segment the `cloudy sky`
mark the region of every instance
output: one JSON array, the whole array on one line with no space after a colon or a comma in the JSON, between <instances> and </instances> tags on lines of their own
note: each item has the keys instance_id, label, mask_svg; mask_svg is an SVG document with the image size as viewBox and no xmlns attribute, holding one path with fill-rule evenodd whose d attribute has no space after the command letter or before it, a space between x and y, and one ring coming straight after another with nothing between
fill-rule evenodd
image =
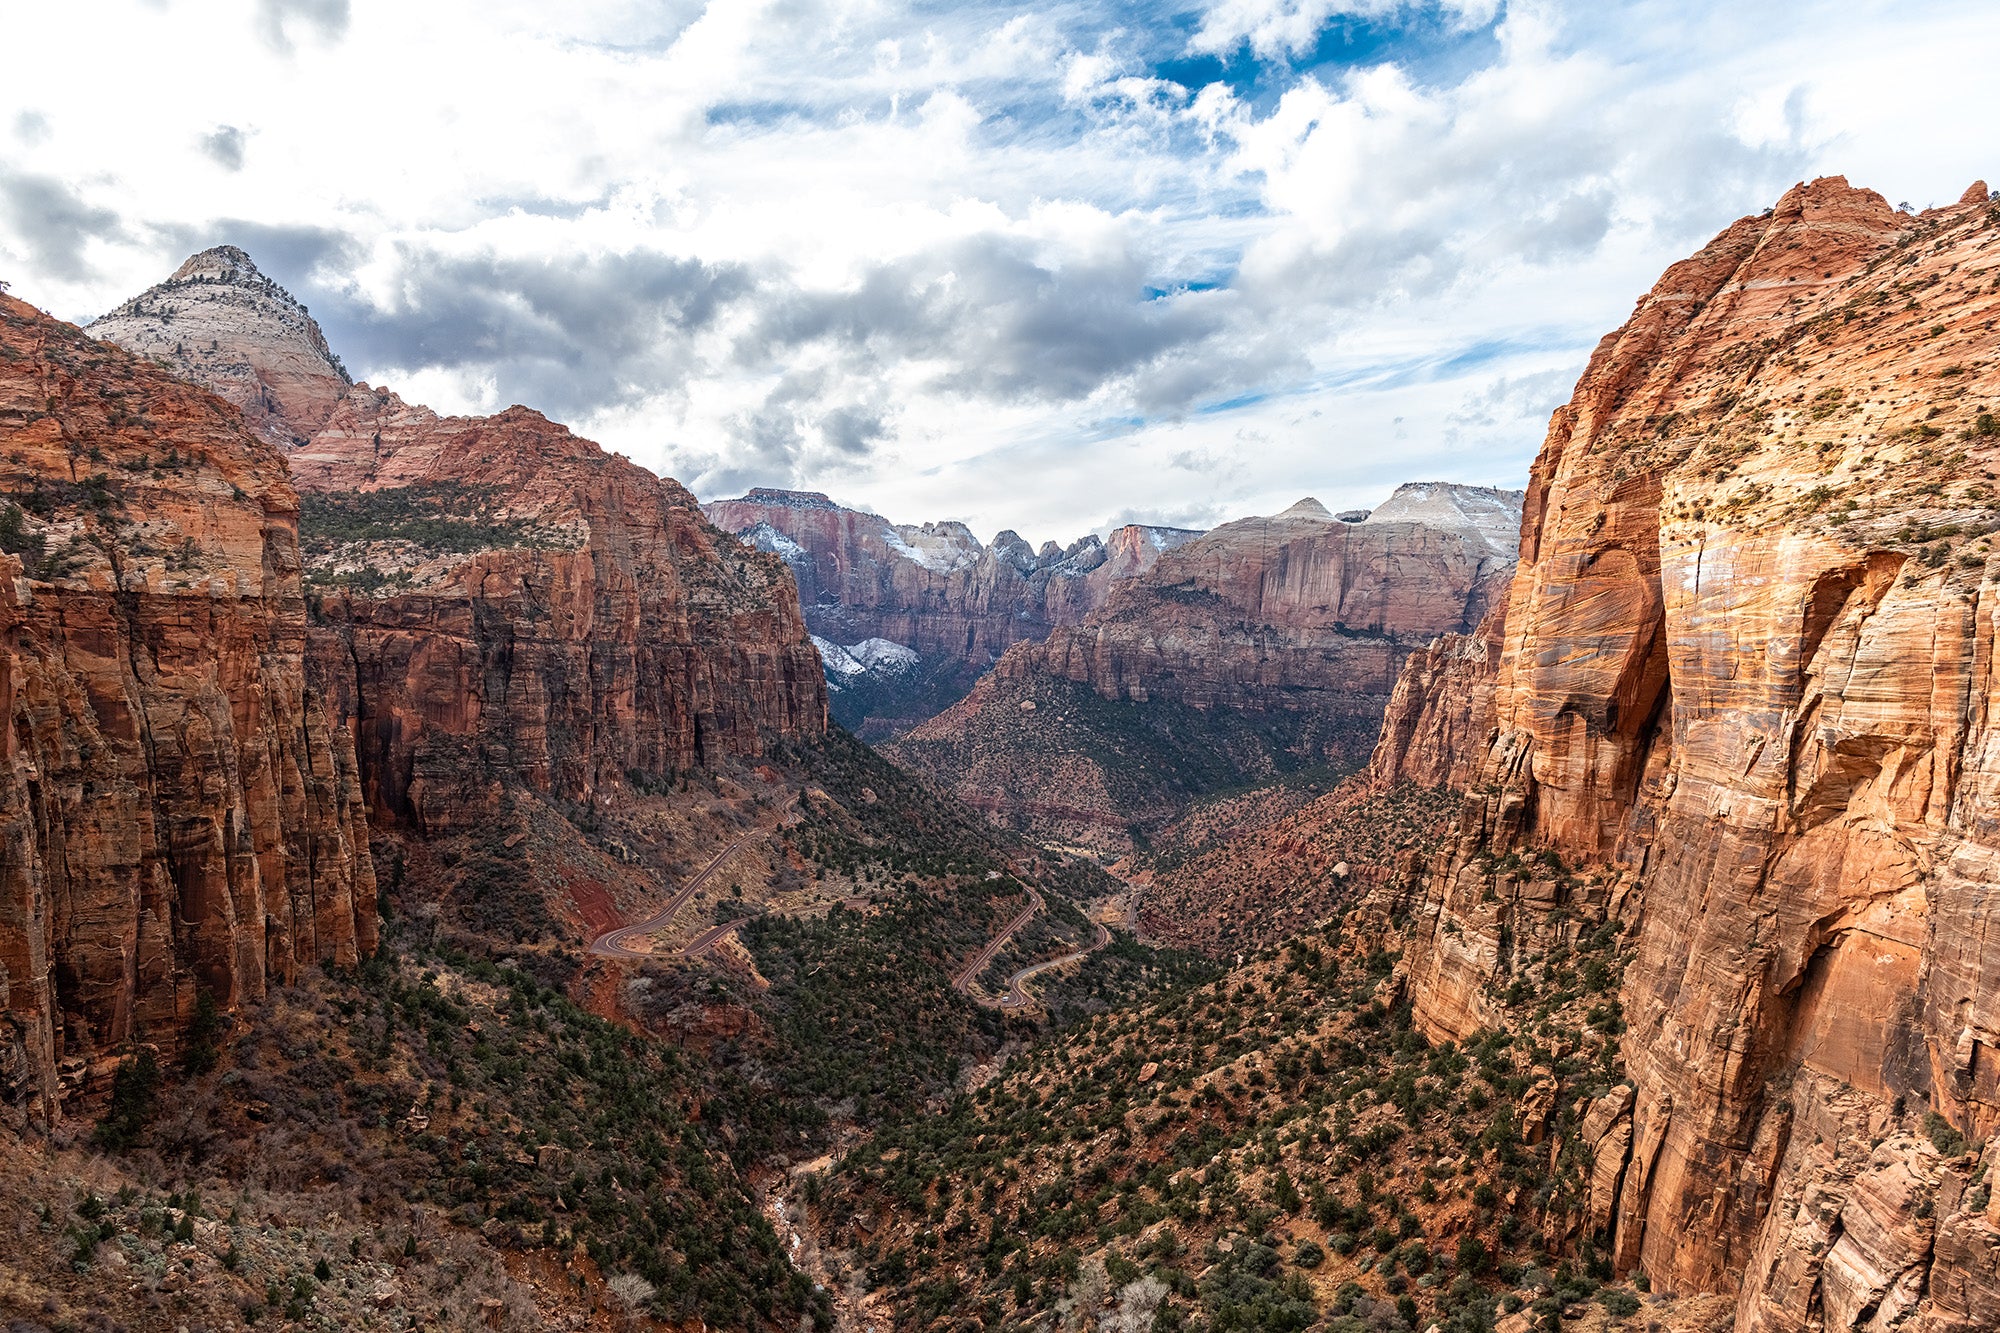
<instances>
[{"instance_id":1,"label":"cloudy sky","mask_svg":"<svg viewBox=\"0 0 2000 1333\"><path fill-rule=\"evenodd\" d=\"M193 249L234 241L310 306L355 374L447 411L531 404L713 498L758 485L814 487L905 521L952 517L1042 540L1132 519L1203 526L1314 494L1334 507L1377 502L1398 480L1439 478L1516 486L1589 351L1667 264L1804 177L1837 173L1919 207L1953 200L1974 177L2000 171L1984 153L2000 113L2000 6L1977 2L1345 0L1015 0L571 0L99 0L7 8L8 72L0 84L0 275L22 297L80 322L160 279Z\"/></svg>"}]
</instances>

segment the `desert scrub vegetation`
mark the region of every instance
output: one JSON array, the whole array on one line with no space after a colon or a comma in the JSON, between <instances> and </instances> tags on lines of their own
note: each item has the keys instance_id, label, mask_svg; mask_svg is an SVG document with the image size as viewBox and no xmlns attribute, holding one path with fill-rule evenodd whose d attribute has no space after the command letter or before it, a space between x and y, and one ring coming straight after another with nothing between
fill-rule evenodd
<instances>
[{"instance_id":1,"label":"desert scrub vegetation","mask_svg":"<svg viewBox=\"0 0 2000 1333\"><path fill-rule=\"evenodd\" d=\"M1146 930L1160 940L1219 956L1266 947L1344 910L1362 889L1380 882L1396 866L1436 850L1463 798L1454 790L1406 784L1376 793L1351 782L1315 796L1311 788L1279 785L1200 805L1162 832L1145 860L1154 878L1142 902Z\"/></svg>"},{"instance_id":2,"label":"desert scrub vegetation","mask_svg":"<svg viewBox=\"0 0 2000 1333\"><path fill-rule=\"evenodd\" d=\"M855 1281L885 1290L908 1328L1021 1326L1050 1316L1122 1310L1129 1294L1153 1301L1145 1327L1201 1330L1292 1328L1489 1330L1507 1309L1555 1310L1596 1295L1611 1274L1586 1221L1591 1157L1579 1135L1584 1110L1621 1078L1613 1035L1585 1016L1595 1001L1583 995L1452 1045L1426 1042L1396 999L1395 955L1371 944L1381 936L1350 921L1305 934L1197 987L1085 1020L1009 1059L995 1077L930 1116L891 1123L846 1154L814 1187L821 1235L849 1238L835 1264ZM1618 936L1593 933L1551 972L1550 986L1584 959L1616 958Z\"/></svg>"},{"instance_id":3,"label":"desert scrub vegetation","mask_svg":"<svg viewBox=\"0 0 2000 1333\"><path fill-rule=\"evenodd\" d=\"M210 1071L128 1097L106 1117L105 1143L147 1178L217 1179L297 1200L303 1215L340 1217L415 1260L440 1237L454 1236L490 1251L541 1255L537 1264L577 1291L624 1273L648 1285L644 1314L681 1323L698 1317L717 1327L793 1329L829 1319L824 1299L790 1266L742 1173L820 1122L810 1105L750 1088L734 1073L592 1015L512 965L393 939L359 969L277 992L242 1015Z\"/></svg>"},{"instance_id":4,"label":"desert scrub vegetation","mask_svg":"<svg viewBox=\"0 0 2000 1333\"><path fill-rule=\"evenodd\" d=\"M369 491L300 494L299 535L302 552L308 559L332 556L354 544L389 541L407 542L425 554L464 554L497 548L568 549L574 544L563 536L523 519L504 517L496 487L448 481Z\"/></svg>"}]
</instances>

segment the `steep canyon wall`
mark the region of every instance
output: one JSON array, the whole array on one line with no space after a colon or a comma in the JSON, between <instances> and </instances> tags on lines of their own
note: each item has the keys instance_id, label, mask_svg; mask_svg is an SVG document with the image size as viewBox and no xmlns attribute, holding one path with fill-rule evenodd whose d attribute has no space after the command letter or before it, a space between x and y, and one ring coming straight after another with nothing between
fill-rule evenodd
<instances>
[{"instance_id":1,"label":"steep canyon wall","mask_svg":"<svg viewBox=\"0 0 2000 1333\"><path fill-rule=\"evenodd\" d=\"M1482 719L1460 829L1413 899L1406 979L1419 1023L1435 1037L1459 1036L1487 1020L1522 951L1609 916L1634 931L1634 958L1622 987L1631 1089L1604 1102L1592 1204L1614 1259L1668 1289L1740 1291L1739 1328L1990 1328L2000 1316L2000 1211L1963 1141L1991 1140L2000 1122L2000 565L1994 559L2000 394L1991 327L2000 315L2000 216L1979 184L1956 206L1911 217L1836 177L1801 186L1668 271L1624 327L1602 341L1534 467L1500 653L1435 677L1439 697L1407 713ZM1376 766L1403 762L1393 726Z\"/></svg>"}]
</instances>

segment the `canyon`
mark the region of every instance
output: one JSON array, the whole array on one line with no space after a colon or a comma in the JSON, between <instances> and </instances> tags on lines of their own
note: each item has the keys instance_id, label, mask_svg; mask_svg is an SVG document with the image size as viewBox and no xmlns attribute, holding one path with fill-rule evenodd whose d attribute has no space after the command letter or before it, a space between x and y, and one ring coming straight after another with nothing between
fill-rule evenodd
<instances>
[{"instance_id":1,"label":"canyon","mask_svg":"<svg viewBox=\"0 0 2000 1333\"><path fill-rule=\"evenodd\" d=\"M879 741L906 730L954 704L1014 643L1042 641L1058 626L1073 625L1104 603L1113 583L1149 572L1164 553L1197 538L1199 531L1127 524L1103 539L1090 534L1063 547L1047 541L1038 550L1011 531L1002 531L986 546L961 522L896 525L876 515L838 505L821 493L758 488L737 499L712 501L702 507L711 521L756 548L780 556L792 571L807 624L823 645L835 716L864 740ZM857 651L869 660L858 671Z\"/></svg>"},{"instance_id":2,"label":"canyon","mask_svg":"<svg viewBox=\"0 0 2000 1333\"><path fill-rule=\"evenodd\" d=\"M10 1038L0 1050L0 1093L16 1113L107 1082L117 1052L139 1039L171 1052L203 996L226 1011L316 961L351 966L373 947L377 927L371 832L433 838L482 826L523 797L586 812L617 794L826 734L822 673L784 564L716 532L687 492L522 407L487 418L445 418L346 377L309 315L234 248L206 251L84 335L16 301L6 306L4 542L14 573L4 593L10 860L3 967Z\"/></svg>"},{"instance_id":3,"label":"canyon","mask_svg":"<svg viewBox=\"0 0 2000 1333\"><path fill-rule=\"evenodd\" d=\"M1234 521L1162 555L1151 571L1112 586L1103 606L1040 642L1015 645L964 701L889 745L890 756L1004 824L1048 839L1101 850L1127 849L1134 828L1158 827L1196 795L1319 765L1353 769L1367 760L1405 661L1443 634L1471 632L1483 621L1511 578L1521 493L1439 483L1401 486L1380 508L1336 516L1309 498L1275 516Z\"/></svg>"},{"instance_id":4,"label":"canyon","mask_svg":"<svg viewBox=\"0 0 2000 1333\"><path fill-rule=\"evenodd\" d=\"M762 490L709 505L527 409L445 418L347 376L309 316L236 250L208 251L83 333L0 297L0 696L13 722L0 740L0 1111L14 1133L101 1098L126 1052L175 1051L203 1003L249 1014L315 966L367 967L387 879L487 857L493 911L524 854L563 860L570 883L619 875L632 810L698 808L737 888L812 904L794 916L717 895L698 938L738 942L692 967L639 956L581 971L524 931L516 951L637 1029L694 1041L663 1082L678 1120L727 1128L677 1182L721 1168L739 1213L750 1197L719 1146L751 1124L814 1144L827 1119L756 1120L794 1090L725 1080L697 1061L720 1051L763 1076L782 1055L824 1101L855 1107L853 1151L814 1168L811 1203L774 1210L885 1308L1069 1309L1095 1271L1106 1312L1156 1257L1202 1271L1153 1298L1218 1309L1224 1287L1379 1321L1475 1316L1510 1333L1595 1293L1664 1327L1974 1333L2000 1313L2000 666L1999 206L1983 185L1920 215L1832 177L1802 184L1670 269L1593 355L1520 492L1415 482L1372 510L1333 514L1313 500L1202 533L1132 528L1058 549L944 524L900 527L812 492ZM1069 968L1069 1026L977 1005L947 984L966 959L1012 975L1045 954ZM543 992L452 955L495 1033ZM1086 909L1116 898L1156 942L1085 951ZM393 1046L395 999L335 988L342 1006L386 1017L342 1048L363 1065ZM856 719L928 792L829 724L850 689ZM819 1297L755 1241L742 1272L785 1275L803 1311ZM595 927L628 907L626 891L572 905ZM1120 885L1049 848L1122 857ZM904 1083L934 1098L924 1116L882 1113ZM481 1031L452 1060L494 1058ZM989 1245L1011 1208L1019 1247ZM940 1265L918 1280L901 1245Z\"/></svg>"}]
</instances>

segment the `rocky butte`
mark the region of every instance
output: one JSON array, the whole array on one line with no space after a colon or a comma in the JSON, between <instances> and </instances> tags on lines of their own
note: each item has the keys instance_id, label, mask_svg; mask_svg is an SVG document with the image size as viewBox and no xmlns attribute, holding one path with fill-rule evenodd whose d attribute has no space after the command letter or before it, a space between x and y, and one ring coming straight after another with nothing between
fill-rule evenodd
<instances>
[{"instance_id":1,"label":"rocky butte","mask_svg":"<svg viewBox=\"0 0 2000 1333\"><path fill-rule=\"evenodd\" d=\"M170 365L238 407L252 430L280 448L292 448L308 439L344 397L352 381L306 308L260 271L241 248L224 245L192 255L171 277L90 324L90 335Z\"/></svg>"},{"instance_id":2,"label":"rocky butte","mask_svg":"<svg viewBox=\"0 0 2000 1333\"><path fill-rule=\"evenodd\" d=\"M1017 644L965 701L896 742L894 756L1005 823L1095 846L1123 846L1128 826L1166 818L1191 794L1313 764L1358 764L1366 757L1406 659L1443 633L1468 632L1480 623L1512 577L1521 493L1436 483L1401 486L1379 509L1335 516L1309 498L1274 516L1234 521L1163 554L1150 572L1112 585L1103 606L1038 643Z\"/></svg>"},{"instance_id":3,"label":"rocky butte","mask_svg":"<svg viewBox=\"0 0 2000 1333\"><path fill-rule=\"evenodd\" d=\"M1072 625L1103 604L1114 582L1147 573L1163 554L1200 536L1198 531L1143 525L1121 526L1104 541L1090 534L1063 548L1046 541L1038 550L1009 530L985 546L960 522L895 525L877 515L837 505L821 493L758 488L739 498L708 503L703 509L716 525L783 559L794 574L808 626L823 642L835 715L864 738L879 739L923 720L953 703L1014 643L1041 641L1057 626ZM878 640L889 648L863 649Z\"/></svg>"},{"instance_id":4,"label":"rocky butte","mask_svg":"<svg viewBox=\"0 0 2000 1333\"><path fill-rule=\"evenodd\" d=\"M785 564L715 531L688 492L521 406L490 417L443 417L381 389L349 383L308 314L231 246L195 255L171 278L90 327L93 334L162 355L184 375L264 405L263 434L294 442L287 459L304 501L305 583L314 608L313 658L325 668L331 700L354 737L372 809L428 834L462 826L492 810L505 784L588 804L626 784L631 773L656 778L728 756L757 757L771 740L819 737L826 726L825 687Z\"/></svg>"},{"instance_id":5,"label":"rocky butte","mask_svg":"<svg viewBox=\"0 0 2000 1333\"><path fill-rule=\"evenodd\" d=\"M97 343L25 304L0 295L0 702L7 725L0 732L0 1113L43 1115L80 1086L107 1078L115 1050L134 1039L170 1046L204 990L224 1007L260 995L314 961L352 964L375 944L375 886L353 737L308 659L308 618L296 529L298 501L280 452L248 429L236 408L115 346Z\"/></svg>"},{"instance_id":6,"label":"rocky butte","mask_svg":"<svg viewBox=\"0 0 2000 1333\"><path fill-rule=\"evenodd\" d=\"M1400 906L1414 916L1401 971L1421 1027L1448 1040L1487 1022L1521 959L1611 919L1634 937L1622 990L1629 1083L1602 1096L1583 1128L1596 1147L1591 1211L1618 1268L1644 1270L1656 1290L1736 1292L1738 1329L1991 1329L2000 1310L2000 726L2000 564L1994 560L2000 393L1992 327L2000 315L2000 212L1979 183L1955 206L1911 216L1835 177L1793 188L1765 216L1742 219L1667 273L1595 354L1533 468L1514 583L1496 653L1459 645L1413 671L1403 717L1384 745L1422 747L1476 734L1469 795L1454 840ZM1400 761L1432 776L1446 773L1435 754Z\"/></svg>"}]
</instances>

